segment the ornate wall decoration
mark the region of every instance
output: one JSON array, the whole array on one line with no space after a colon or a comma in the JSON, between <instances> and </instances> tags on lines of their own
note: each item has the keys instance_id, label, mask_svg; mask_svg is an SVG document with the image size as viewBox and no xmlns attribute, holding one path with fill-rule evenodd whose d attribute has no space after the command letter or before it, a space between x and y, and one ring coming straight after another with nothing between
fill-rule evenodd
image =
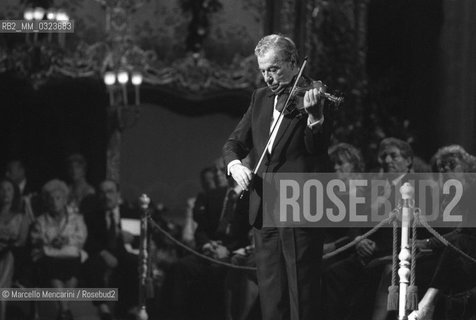
<instances>
[{"instance_id":1,"label":"ornate wall decoration","mask_svg":"<svg viewBox=\"0 0 476 320\"><path fill-rule=\"evenodd\" d=\"M211 15L222 9L223 7L222 3L218 0L181 0L180 3L184 13L191 13L191 19L188 28L188 33L186 41L186 49L191 52L198 53L203 50L203 43L209 32Z\"/></svg>"},{"instance_id":2,"label":"ornate wall decoration","mask_svg":"<svg viewBox=\"0 0 476 320\"><path fill-rule=\"evenodd\" d=\"M255 40L250 38L250 30L236 22L225 29L212 25L211 20L215 18L214 14L220 11L220 19L229 21L230 11L222 12L223 6L219 0L181 1L181 8L172 0L162 6L148 0L135 1L127 0L79 0L74 3L67 4L68 9L81 13L79 20L82 24L76 24L77 29L85 28L92 31L87 35L80 31L69 38L66 47L62 48L53 42L46 41L46 37L41 38L37 44L25 43L21 38L0 47L0 72L12 72L29 79L37 89L51 78L59 77L86 78L90 77L101 78L104 71L116 68L143 72L145 84L166 86L180 94L191 92L199 95L222 90L252 90L259 82L251 47ZM95 23L93 16L84 16L94 6L100 5L104 13L104 21ZM236 47L226 48L224 44L214 45L216 38L225 39L227 45L233 43ZM259 10L259 6L245 3L240 10ZM246 41L246 46L241 45L242 52L235 48L240 48L240 37ZM190 20L185 19L181 11L192 14ZM258 27L261 22L254 12L254 22ZM159 29L154 27L156 18L160 19ZM163 28L167 23L172 24L170 29ZM237 6L234 2L226 6ZM15 9L20 11L20 5ZM175 20L175 24L168 20ZM181 33L178 38L176 33Z\"/></svg>"}]
</instances>

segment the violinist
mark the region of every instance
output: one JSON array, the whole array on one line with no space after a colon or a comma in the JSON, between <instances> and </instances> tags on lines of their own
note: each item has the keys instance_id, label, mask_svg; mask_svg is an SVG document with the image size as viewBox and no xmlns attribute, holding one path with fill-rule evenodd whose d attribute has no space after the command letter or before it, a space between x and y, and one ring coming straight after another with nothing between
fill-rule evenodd
<instances>
[{"instance_id":1,"label":"violinist","mask_svg":"<svg viewBox=\"0 0 476 320\"><path fill-rule=\"evenodd\" d=\"M319 81L317 86L306 91L301 100L294 97L288 98L295 81L302 72L295 44L291 39L282 35L267 35L260 40L255 49L258 66L267 86L253 91L250 105L243 117L224 145L223 152L228 172L241 187L250 193L249 221L253 228L256 250L256 262L262 315L265 320L291 319L295 320L320 319L319 302L321 263L323 240L323 230L318 228L303 228L263 226L263 203L262 176L264 172L294 172L298 173L315 172L329 172L330 168L327 151L332 127L332 120L330 115L324 113L325 87ZM253 171L240 162L250 153L257 159L262 156L257 162ZM287 100L289 108L292 104L303 112L281 111Z\"/></svg>"}]
</instances>

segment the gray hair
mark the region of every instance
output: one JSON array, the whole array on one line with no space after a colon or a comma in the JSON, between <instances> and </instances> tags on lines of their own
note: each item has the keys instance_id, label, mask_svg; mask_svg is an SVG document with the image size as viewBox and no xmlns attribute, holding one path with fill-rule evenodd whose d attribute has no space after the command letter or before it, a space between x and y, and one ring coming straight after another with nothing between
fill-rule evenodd
<instances>
[{"instance_id":1,"label":"gray hair","mask_svg":"<svg viewBox=\"0 0 476 320\"><path fill-rule=\"evenodd\" d=\"M272 34L264 37L259 41L255 49L255 55L260 58L270 50L276 50L276 52L280 57L282 61L286 62L290 62L295 65L297 65L299 61L299 57L297 49L295 44L290 38L280 34Z\"/></svg>"},{"instance_id":2,"label":"gray hair","mask_svg":"<svg viewBox=\"0 0 476 320\"><path fill-rule=\"evenodd\" d=\"M413 165L413 159L414 155L413 150L408 142L402 140L397 138L391 137L390 137L383 139L380 143L378 153L379 162L381 162L381 156L384 151L387 147L393 146L399 149L402 157L410 161L409 169L411 169Z\"/></svg>"},{"instance_id":3,"label":"gray hair","mask_svg":"<svg viewBox=\"0 0 476 320\"><path fill-rule=\"evenodd\" d=\"M439 148L431 160L431 164L433 172L439 172L438 168L445 157L446 158L455 158L460 160L463 167L464 172L475 172L476 166L476 158L467 152L462 146L458 145L450 145Z\"/></svg>"},{"instance_id":4,"label":"gray hair","mask_svg":"<svg viewBox=\"0 0 476 320\"><path fill-rule=\"evenodd\" d=\"M45 200L47 196L51 195L54 191L58 190L62 192L66 198L68 197L69 193L69 189L66 183L58 179L53 179L44 184L42 188L42 195Z\"/></svg>"}]
</instances>

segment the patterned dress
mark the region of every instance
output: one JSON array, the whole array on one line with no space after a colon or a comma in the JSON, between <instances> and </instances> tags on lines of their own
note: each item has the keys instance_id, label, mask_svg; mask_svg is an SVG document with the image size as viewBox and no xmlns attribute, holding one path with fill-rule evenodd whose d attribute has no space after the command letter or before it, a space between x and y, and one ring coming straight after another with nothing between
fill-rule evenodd
<instances>
[{"instance_id":1,"label":"patterned dress","mask_svg":"<svg viewBox=\"0 0 476 320\"><path fill-rule=\"evenodd\" d=\"M87 237L87 228L81 215L68 210L59 222L47 212L38 217L33 227L31 234L31 238L33 246L33 260L39 262L39 267L42 271L46 279L54 279L67 280L74 276L77 276L82 258L82 249Z\"/></svg>"}]
</instances>

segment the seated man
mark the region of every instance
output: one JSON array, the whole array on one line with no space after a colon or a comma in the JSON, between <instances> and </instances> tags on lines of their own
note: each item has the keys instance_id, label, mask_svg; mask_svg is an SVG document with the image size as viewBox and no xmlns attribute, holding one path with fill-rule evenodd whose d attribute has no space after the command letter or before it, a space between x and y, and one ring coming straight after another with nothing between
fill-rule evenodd
<instances>
[{"instance_id":1,"label":"seated man","mask_svg":"<svg viewBox=\"0 0 476 320\"><path fill-rule=\"evenodd\" d=\"M238 199L241 190L237 187L221 187L206 192L201 202L196 203L194 210L194 218L197 223L195 234L196 246L198 251L214 259L228 261L233 251L239 248L245 247L248 243L247 203L245 199ZM224 282L227 269L195 255L189 255L179 260L173 267L167 284L172 292L171 296L174 319L224 319Z\"/></svg>"},{"instance_id":2,"label":"seated man","mask_svg":"<svg viewBox=\"0 0 476 320\"><path fill-rule=\"evenodd\" d=\"M120 193L119 186L115 181L105 180L99 185L98 192L99 199L98 207L93 211L85 213L85 219L88 229L88 238L84 247L90 256L84 267L84 277L86 286L96 288L119 287L118 299L119 313L124 313L132 309L137 303L138 277L138 256L130 253L125 248L125 244L132 240L132 235L122 230L120 221L121 217L134 217L133 213L129 212L124 206L120 205ZM107 303L103 302L94 302L98 307L101 320L114 318Z\"/></svg>"}]
</instances>

